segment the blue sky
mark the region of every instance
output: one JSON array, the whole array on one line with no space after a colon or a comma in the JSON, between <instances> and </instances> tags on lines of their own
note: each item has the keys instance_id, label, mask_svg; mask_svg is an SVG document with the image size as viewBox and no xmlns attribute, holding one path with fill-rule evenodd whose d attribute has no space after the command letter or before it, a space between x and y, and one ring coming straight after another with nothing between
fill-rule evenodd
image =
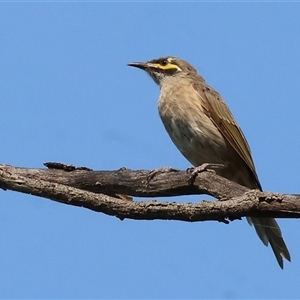
<instances>
[{"instance_id":1,"label":"blue sky","mask_svg":"<svg viewBox=\"0 0 300 300\"><path fill-rule=\"evenodd\" d=\"M300 145L299 133L300 89L300 3L172 3L168 2L128 3L66 3L0 3L0 93L1 163L25 167L43 167L43 163L49 161L63 162L100 170L112 170L124 167L135 169L150 169L167 166L184 169L190 166L172 143L164 129L157 113L158 88L146 74L139 70L127 67L128 62L147 60L167 55L178 56L192 63L209 84L222 94L243 130L251 147L259 178L265 190L284 193L299 193ZM235 221L227 225L215 222L188 223L171 221L124 221L85 209L56 203L49 200L9 191L0 191L0 298L298 298L300 293L299 280L300 259L299 220L279 220L284 236L292 257L292 263L285 263L284 272L279 268L271 250L263 245L246 221ZM169 201L199 201L209 197L203 196L165 198Z\"/></svg>"}]
</instances>

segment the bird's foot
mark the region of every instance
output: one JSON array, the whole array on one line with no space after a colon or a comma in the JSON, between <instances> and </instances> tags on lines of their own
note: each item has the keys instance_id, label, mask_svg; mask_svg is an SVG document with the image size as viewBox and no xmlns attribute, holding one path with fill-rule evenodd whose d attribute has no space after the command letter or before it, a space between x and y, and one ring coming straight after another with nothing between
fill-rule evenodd
<instances>
[{"instance_id":1,"label":"bird's foot","mask_svg":"<svg viewBox=\"0 0 300 300\"><path fill-rule=\"evenodd\" d=\"M225 165L221 164L205 163L201 165L196 167L191 167L186 170L186 172L190 174L190 177L188 183L192 186L197 176L200 172L207 171L213 171L214 173L214 169L217 169L224 168Z\"/></svg>"},{"instance_id":2,"label":"bird's foot","mask_svg":"<svg viewBox=\"0 0 300 300\"><path fill-rule=\"evenodd\" d=\"M146 184L148 185L152 179L158 175L166 173L175 172L180 172L178 171L180 170L169 167L163 167L161 168L155 169L150 172L147 176L146 180Z\"/></svg>"}]
</instances>

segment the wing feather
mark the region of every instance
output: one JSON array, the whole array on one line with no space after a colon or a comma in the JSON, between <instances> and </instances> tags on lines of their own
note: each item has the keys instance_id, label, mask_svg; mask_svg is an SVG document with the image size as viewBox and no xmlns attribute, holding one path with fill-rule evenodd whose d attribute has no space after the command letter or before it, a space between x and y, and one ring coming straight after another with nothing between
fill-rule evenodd
<instances>
[{"instance_id":1,"label":"wing feather","mask_svg":"<svg viewBox=\"0 0 300 300\"><path fill-rule=\"evenodd\" d=\"M229 109L221 95L214 90L210 87L206 85L195 85L194 88L198 91L199 95L203 98L203 106L204 110L214 123L224 137L230 144L251 170L259 186L261 187L255 169L254 163L251 155L251 151L246 139L242 131L238 125Z\"/></svg>"}]
</instances>

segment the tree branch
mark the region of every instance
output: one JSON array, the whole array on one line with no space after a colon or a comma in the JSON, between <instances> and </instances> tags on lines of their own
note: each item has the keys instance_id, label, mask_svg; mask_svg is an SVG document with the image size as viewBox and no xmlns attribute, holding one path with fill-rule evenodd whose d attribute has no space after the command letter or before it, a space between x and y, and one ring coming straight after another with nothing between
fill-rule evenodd
<instances>
[{"instance_id":1,"label":"tree branch","mask_svg":"<svg viewBox=\"0 0 300 300\"><path fill-rule=\"evenodd\" d=\"M123 168L115 171L93 171L87 168L78 168L68 165L53 163L47 163L48 169L22 168L5 165L0 165L0 188L7 189L50 199L58 202L87 208L123 219L127 218L145 220L161 219L189 221L196 221L215 220L228 223L228 220L239 219L244 216L288 218L298 218L300 214L300 195L288 195L250 190L215 174L214 172L208 171L201 172L196 178L193 186L188 183L190 176L187 172L172 169L167 172L159 172L149 181L151 171L141 170L135 171ZM211 195L221 201L203 201L199 203L187 203L151 201L133 201L124 195L139 197L167 197L193 194L204 194Z\"/></svg>"}]
</instances>

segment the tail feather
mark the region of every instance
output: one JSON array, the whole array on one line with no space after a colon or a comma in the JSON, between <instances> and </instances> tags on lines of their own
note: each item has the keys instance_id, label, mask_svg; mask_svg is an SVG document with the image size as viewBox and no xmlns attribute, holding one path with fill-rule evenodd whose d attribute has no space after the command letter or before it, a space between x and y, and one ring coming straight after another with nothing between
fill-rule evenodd
<instances>
[{"instance_id":1,"label":"tail feather","mask_svg":"<svg viewBox=\"0 0 300 300\"><path fill-rule=\"evenodd\" d=\"M279 265L283 270L283 258L291 262L290 254L282 236L282 234L279 226L274 218L265 218L247 217L247 220L250 225L254 225L257 234L266 247L270 243L271 247L273 251ZM256 173L250 180L245 177L241 177L235 181L252 189L258 189L262 191L262 188L257 178Z\"/></svg>"},{"instance_id":2,"label":"tail feather","mask_svg":"<svg viewBox=\"0 0 300 300\"><path fill-rule=\"evenodd\" d=\"M255 218L248 218L247 219L251 226L253 224L258 235L262 241L267 247L269 242L270 244L280 267L283 269L283 258L288 259L286 260L291 261L290 254L284 241L282 237L281 231L275 219L271 218Z\"/></svg>"}]
</instances>

